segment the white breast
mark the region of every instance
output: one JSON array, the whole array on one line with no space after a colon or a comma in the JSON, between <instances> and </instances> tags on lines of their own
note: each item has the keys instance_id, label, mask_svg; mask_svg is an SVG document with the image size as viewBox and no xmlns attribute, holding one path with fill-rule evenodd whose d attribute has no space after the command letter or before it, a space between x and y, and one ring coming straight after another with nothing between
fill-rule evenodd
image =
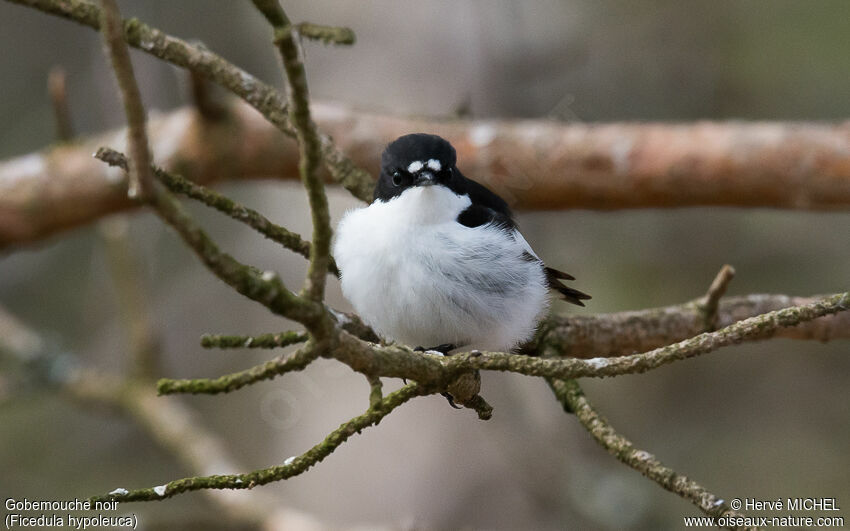
<instances>
[{"instance_id":1,"label":"white breast","mask_svg":"<svg viewBox=\"0 0 850 531\"><path fill-rule=\"evenodd\" d=\"M333 254L341 271L342 290L359 315L382 336L413 346L431 347L447 343L488 350L507 350L530 338L538 320L548 303L546 282L541 263L522 258L529 246L522 237L492 226L469 228L456 223L457 215L471 204L468 196L458 196L443 186L413 187L388 202L375 202L371 206L347 212L338 226Z\"/></svg>"}]
</instances>

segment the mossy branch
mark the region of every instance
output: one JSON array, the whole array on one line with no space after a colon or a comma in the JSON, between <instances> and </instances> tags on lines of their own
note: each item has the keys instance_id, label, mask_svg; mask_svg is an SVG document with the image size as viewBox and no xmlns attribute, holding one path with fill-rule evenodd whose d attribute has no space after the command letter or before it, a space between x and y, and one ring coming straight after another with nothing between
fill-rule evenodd
<instances>
[{"instance_id":1,"label":"mossy branch","mask_svg":"<svg viewBox=\"0 0 850 531\"><path fill-rule=\"evenodd\" d=\"M320 41L325 44L344 45L354 45L356 38L354 31L347 27L328 26L324 25L302 22L296 26L299 35L309 39Z\"/></svg>"},{"instance_id":2,"label":"mossy branch","mask_svg":"<svg viewBox=\"0 0 850 531\"><path fill-rule=\"evenodd\" d=\"M200 343L203 348L233 349L237 348L266 349L280 348L296 344L305 342L309 339L309 335L303 332L291 331L277 333L270 333L253 336L235 335L220 335L206 334L201 337Z\"/></svg>"},{"instance_id":3,"label":"mossy branch","mask_svg":"<svg viewBox=\"0 0 850 531\"><path fill-rule=\"evenodd\" d=\"M301 371L317 358L320 351L309 344L290 355L278 357L249 369L211 379L160 379L157 384L157 391L161 395L184 393L189 394L213 394L226 393L237 390L245 386L291 372Z\"/></svg>"},{"instance_id":4,"label":"mossy branch","mask_svg":"<svg viewBox=\"0 0 850 531\"><path fill-rule=\"evenodd\" d=\"M288 85L290 123L294 126L299 146L299 172L303 183L307 191L313 227L312 246L310 250L308 273L303 292L306 297L317 303L324 299L325 275L330 259L330 248L332 233L327 198L323 183L318 174L322 160L319 135L310 113L308 88L306 74L300 51L293 28L287 16L277 0L253 0L254 5L266 18L274 29L274 41L281 55Z\"/></svg>"},{"instance_id":5,"label":"mossy branch","mask_svg":"<svg viewBox=\"0 0 850 531\"><path fill-rule=\"evenodd\" d=\"M533 376L567 379L582 377L603 377L642 373L676 361L696 357L745 340L753 340L771 336L780 328L795 326L821 317L850 309L850 291L826 297L805 305L782 309L743 320L716 331L704 333L674 344L659 348L640 354L607 358L601 357L586 359L519 356L505 353L472 353L458 354L444 359L442 363L448 371L467 369L508 371ZM557 350L549 350L545 347L541 354L549 356L558 356ZM413 375L406 376L415 379Z\"/></svg>"},{"instance_id":6,"label":"mossy branch","mask_svg":"<svg viewBox=\"0 0 850 531\"><path fill-rule=\"evenodd\" d=\"M412 383L388 395L369 407L365 413L346 422L332 432L321 442L299 456L288 458L283 464L243 474L191 477L169 482L158 487L135 490L124 493L112 493L91 498L92 501L116 500L120 502L162 500L184 492L208 489L250 489L257 486L297 476L323 460L353 435L371 426L377 425L383 418L400 406L415 397L430 394L434 392L414 383Z\"/></svg>"},{"instance_id":7,"label":"mossy branch","mask_svg":"<svg viewBox=\"0 0 850 531\"><path fill-rule=\"evenodd\" d=\"M547 380L555 395L568 413L574 413L581 424L604 449L623 463L636 470L665 489L691 502L707 515L717 518L721 516L732 517L744 516L732 510L724 500L711 493L699 484L674 470L665 466L651 453L635 448L633 443L618 433L590 404L576 380L554 380Z\"/></svg>"},{"instance_id":8,"label":"mossy branch","mask_svg":"<svg viewBox=\"0 0 850 531\"><path fill-rule=\"evenodd\" d=\"M223 213L228 216L249 226L269 239L296 253L309 259L311 246L310 242L304 241L300 235L272 222L260 213L206 187L192 182L181 176L164 170L152 164L151 169L156 178L171 191L194 199ZM98 150L95 157L114 166L127 170L127 160L124 155L110 148L105 147ZM330 257L327 272L339 277L339 271L332 257Z\"/></svg>"},{"instance_id":9,"label":"mossy branch","mask_svg":"<svg viewBox=\"0 0 850 531\"><path fill-rule=\"evenodd\" d=\"M158 191L149 202L160 217L175 229L182 239L197 255L210 271L241 294L262 304L277 314L299 322L314 322L320 314L313 305L309 305L285 287L275 272L261 272L255 268L241 263L228 254L220 251L218 247L185 210L175 198L162 191ZM120 160L115 157L119 152L101 150L95 156L111 165L120 166Z\"/></svg>"}]
</instances>

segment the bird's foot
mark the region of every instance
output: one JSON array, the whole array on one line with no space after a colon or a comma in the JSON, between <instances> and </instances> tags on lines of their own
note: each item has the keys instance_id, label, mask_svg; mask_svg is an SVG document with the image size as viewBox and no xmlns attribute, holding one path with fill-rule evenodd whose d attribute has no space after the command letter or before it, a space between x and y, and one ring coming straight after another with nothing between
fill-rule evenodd
<instances>
[{"instance_id":1,"label":"bird's foot","mask_svg":"<svg viewBox=\"0 0 850 531\"><path fill-rule=\"evenodd\" d=\"M446 392L442 392L441 395L446 398L450 406L455 409L463 409L458 405L454 402L454 398L450 393Z\"/></svg>"},{"instance_id":2,"label":"bird's foot","mask_svg":"<svg viewBox=\"0 0 850 531\"><path fill-rule=\"evenodd\" d=\"M420 346L415 347L413 350L417 352L427 352L431 351L438 352L443 355L446 356L450 355L450 352L458 347L454 344L441 344L436 346L427 348Z\"/></svg>"}]
</instances>

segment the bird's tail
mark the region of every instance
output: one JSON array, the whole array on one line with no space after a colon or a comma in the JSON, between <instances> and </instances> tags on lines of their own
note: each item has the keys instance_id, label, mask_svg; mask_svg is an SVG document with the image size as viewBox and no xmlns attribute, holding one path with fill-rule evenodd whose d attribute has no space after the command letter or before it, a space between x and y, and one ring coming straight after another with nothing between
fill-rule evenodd
<instances>
[{"instance_id":1,"label":"bird's tail","mask_svg":"<svg viewBox=\"0 0 850 531\"><path fill-rule=\"evenodd\" d=\"M567 273L549 267L545 267L546 276L548 287L559 292L563 300L579 306L585 306L585 304L581 301L591 299L591 296L573 288L564 285L561 280L575 280L575 278Z\"/></svg>"}]
</instances>

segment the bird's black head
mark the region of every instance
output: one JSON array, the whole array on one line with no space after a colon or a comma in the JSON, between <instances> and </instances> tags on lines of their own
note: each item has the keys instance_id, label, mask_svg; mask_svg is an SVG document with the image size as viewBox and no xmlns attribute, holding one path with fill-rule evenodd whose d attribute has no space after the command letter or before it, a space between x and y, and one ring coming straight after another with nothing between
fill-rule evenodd
<instances>
[{"instance_id":1,"label":"bird's black head","mask_svg":"<svg viewBox=\"0 0 850 531\"><path fill-rule=\"evenodd\" d=\"M456 152L450 143L439 136L421 133L404 135L387 145L382 155L380 175L374 193L374 200L387 201L399 195L404 191L415 186L428 186L438 184L449 186L456 171Z\"/></svg>"}]
</instances>

